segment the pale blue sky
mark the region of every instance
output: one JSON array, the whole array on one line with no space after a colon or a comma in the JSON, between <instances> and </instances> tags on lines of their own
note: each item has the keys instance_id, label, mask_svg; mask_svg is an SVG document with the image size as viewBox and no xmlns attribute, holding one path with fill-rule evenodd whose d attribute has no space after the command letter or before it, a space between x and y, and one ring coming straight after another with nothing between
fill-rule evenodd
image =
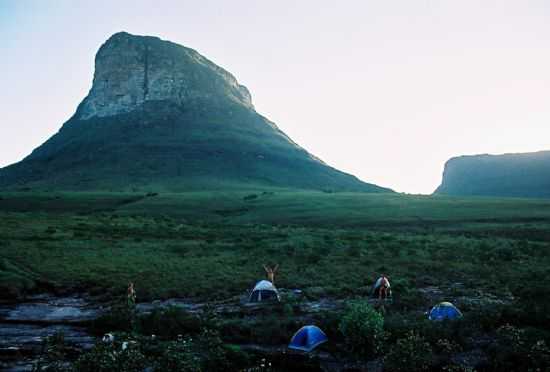
<instances>
[{"instance_id":1,"label":"pale blue sky","mask_svg":"<svg viewBox=\"0 0 550 372\"><path fill-rule=\"evenodd\" d=\"M464 154L517 152L550 149L550 4L546 1L465 0L429 1L402 0L374 1L209 1L58 1L0 0L0 167L19 160L57 131L72 114L91 86L95 51L110 35L118 31L158 36L193 48L228 70L250 89L257 111L271 119L295 141L331 165L354 174L364 180L410 193L431 193L439 183L444 163L449 157Z\"/></svg>"}]
</instances>

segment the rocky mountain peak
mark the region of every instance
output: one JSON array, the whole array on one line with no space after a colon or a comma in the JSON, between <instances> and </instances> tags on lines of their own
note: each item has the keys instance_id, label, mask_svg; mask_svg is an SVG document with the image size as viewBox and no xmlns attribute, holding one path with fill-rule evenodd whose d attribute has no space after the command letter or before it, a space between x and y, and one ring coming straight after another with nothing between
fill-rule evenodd
<instances>
[{"instance_id":1,"label":"rocky mountain peak","mask_svg":"<svg viewBox=\"0 0 550 372\"><path fill-rule=\"evenodd\" d=\"M160 190L171 191L245 189L268 187L341 191L392 192L391 190L367 183L327 165L295 143L273 123L255 111L248 91L228 72L193 50L155 37L117 33L108 39L96 53L93 87L70 119L64 123L59 131L20 162L0 169L0 189L35 188L39 190L92 190L115 191Z\"/></svg>"},{"instance_id":2,"label":"rocky mountain peak","mask_svg":"<svg viewBox=\"0 0 550 372\"><path fill-rule=\"evenodd\" d=\"M146 101L171 101L184 107L203 103L218 105L231 100L253 110L250 94L246 87L239 84L235 77L194 50L156 37L131 35L125 32L113 34L101 47L95 57L95 70L92 88L78 109L77 114L78 119L88 119L92 117L104 117L131 112Z\"/></svg>"}]
</instances>

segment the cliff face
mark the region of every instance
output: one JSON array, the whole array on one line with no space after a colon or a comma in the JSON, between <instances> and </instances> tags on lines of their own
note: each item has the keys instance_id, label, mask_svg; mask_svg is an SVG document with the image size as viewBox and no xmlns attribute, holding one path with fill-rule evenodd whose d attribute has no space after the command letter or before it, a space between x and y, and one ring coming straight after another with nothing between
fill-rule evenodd
<instances>
[{"instance_id":1,"label":"cliff face","mask_svg":"<svg viewBox=\"0 0 550 372\"><path fill-rule=\"evenodd\" d=\"M450 159L445 165L442 182L435 192L436 194L459 195L497 196L524 197L550 197L550 151L540 151L542 152L514 154L462 156Z\"/></svg>"},{"instance_id":2,"label":"cliff face","mask_svg":"<svg viewBox=\"0 0 550 372\"><path fill-rule=\"evenodd\" d=\"M218 105L227 100L240 104L248 108L253 109L249 92L244 86L239 85L236 79L228 72L217 66L195 51L154 37L138 37L125 33L117 33L110 38L99 50L96 56L94 77L92 89L79 108L77 116L81 119L88 119L95 116L104 117L130 112L147 101L169 101L182 106L200 103L207 105Z\"/></svg>"},{"instance_id":3,"label":"cliff face","mask_svg":"<svg viewBox=\"0 0 550 372\"><path fill-rule=\"evenodd\" d=\"M266 186L375 192L386 192L390 190L366 183L328 166L292 141L272 123L254 110L249 92L231 74L191 49L153 37L117 33L107 40L98 51L92 88L75 113L62 127L60 131L22 161L0 170L0 187L7 188L23 187L68 190L107 190L164 189L174 191L235 187Z\"/></svg>"}]
</instances>

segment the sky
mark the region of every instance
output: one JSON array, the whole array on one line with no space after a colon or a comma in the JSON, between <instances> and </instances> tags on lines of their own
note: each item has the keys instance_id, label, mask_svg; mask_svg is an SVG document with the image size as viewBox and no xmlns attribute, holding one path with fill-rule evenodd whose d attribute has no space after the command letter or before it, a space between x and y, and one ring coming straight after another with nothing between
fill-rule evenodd
<instances>
[{"instance_id":1,"label":"sky","mask_svg":"<svg viewBox=\"0 0 550 372\"><path fill-rule=\"evenodd\" d=\"M0 0L0 167L19 161L55 133L74 112L91 87L95 52L109 36L119 31L156 36L193 48L230 72L250 90L256 110L273 121L296 142L332 166L355 175L363 180L407 193L431 193L440 183L444 164L450 157L469 154L526 152L550 149L550 2L525 0L450 0L446 1L396 0L326 1L322 0L232 1L197 0L145 1Z\"/></svg>"}]
</instances>

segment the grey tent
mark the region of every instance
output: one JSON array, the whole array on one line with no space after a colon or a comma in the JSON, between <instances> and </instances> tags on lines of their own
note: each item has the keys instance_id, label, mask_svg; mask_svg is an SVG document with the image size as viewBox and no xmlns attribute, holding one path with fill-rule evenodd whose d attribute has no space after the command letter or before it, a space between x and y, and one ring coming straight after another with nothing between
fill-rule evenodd
<instances>
[{"instance_id":1,"label":"grey tent","mask_svg":"<svg viewBox=\"0 0 550 372\"><path fill-rule=\"evenodd\" d=\"M280 300L278 292L274 285L270 281L262 280L256 284L249 298L249 302L256 303L254 302L274 301L278 301Z\"/></svg>"}]
</instances>

